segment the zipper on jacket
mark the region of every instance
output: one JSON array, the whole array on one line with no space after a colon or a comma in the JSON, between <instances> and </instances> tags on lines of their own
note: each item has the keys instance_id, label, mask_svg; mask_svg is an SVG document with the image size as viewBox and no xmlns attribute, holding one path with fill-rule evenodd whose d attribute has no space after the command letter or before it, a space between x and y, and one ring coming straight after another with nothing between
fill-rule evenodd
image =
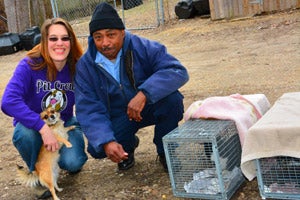
<instances>
[{"instance_id":1,"label":"zipper on jacket","mask_svg":"<svg viewBox=\"0 0 300 200\"><path fill-rule=\"evenodd\" d=\"M99 63L97 63L98 68L99 66L100 71L102 71L107 78L111 80L117 85L118 85L118 86L122 93L126 101L129 102L127 97L124 91L123 86L122 84L117 81L111 74L107 72L103 66ZM108 99L108 103L110 104L109 97ZM122 77L120 77L120 82L121 82ZM108 91L107 94L109 94Z\"/></svg>"}]
</instances>

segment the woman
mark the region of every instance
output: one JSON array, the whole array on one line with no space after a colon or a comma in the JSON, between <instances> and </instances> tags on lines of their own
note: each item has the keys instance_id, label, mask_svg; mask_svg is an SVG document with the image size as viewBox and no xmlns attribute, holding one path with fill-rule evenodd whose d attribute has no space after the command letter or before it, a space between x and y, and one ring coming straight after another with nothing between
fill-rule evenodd
<instances>
[{"instance_id":1,"label":"woman","mask_svg":"<svg viewBox=\"0 0 300 200\"><path fill-rule=\"evenodd\" d=\"M87 159L83 134L76 119L73 115L74 101L74 92L73 79L75 72L75 64L82 54L83 51L76 37L72 28L68 22L60 18L53 19L47 19L42 26L41 31L41 42L30 51L25 58L21 60L7 86L3 95L1 108L4 113L14 118L13 123L15 127L13 135L13 143L26 163L30 171L34 170L37 157L42 144L50 151L56 151L59 147L58 141L56 140L50 127L40 118L40 114L45 108L52 107L61 113L61 117L65 122L65 126L76 125L76 129L68 132L69 136L69 140L73 146L71 149L64 146L60 149L60 154L59 167L71 173L79 172Z\"/></svg>"}]
</instances>

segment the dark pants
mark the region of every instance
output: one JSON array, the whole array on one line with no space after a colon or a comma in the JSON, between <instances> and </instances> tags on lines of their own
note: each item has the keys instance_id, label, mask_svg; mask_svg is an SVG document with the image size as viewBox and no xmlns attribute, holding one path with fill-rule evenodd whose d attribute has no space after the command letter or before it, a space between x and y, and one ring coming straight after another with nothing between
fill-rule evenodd
<instances>
[{"instance_id":1,"label":"dark pants","mask_svg":"<svg viewBox=\"0 0 300 200\"><path fill-rule=\"evenodd\" d=\"M151 125L155 125L153 142L156 146L157 154L164 154L162 138L164 136L178 126L178 123L183 117L184 108L183 103L183 97L178 91L173 93L154 104L146 104L141 114L143 118L141 122L129 121L128 117L126 113L117 117L112 118L112 122L113 128L117 142L121 144L126 152L133 152L135 147L135 135L140 128L143 128ZM106 157L105 152L96 153L92 146L89 143L88 147L88 151L92 157L100 159Z\"/></svg>"}]
</instances>

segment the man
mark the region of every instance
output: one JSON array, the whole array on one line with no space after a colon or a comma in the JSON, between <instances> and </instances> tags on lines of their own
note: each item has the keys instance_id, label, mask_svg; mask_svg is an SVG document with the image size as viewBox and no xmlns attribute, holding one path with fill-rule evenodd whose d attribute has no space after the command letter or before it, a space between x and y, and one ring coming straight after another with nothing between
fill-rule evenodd
<instances>
[{"instance_id":1,"label":"man","mask_svg":"<svg viewBox=\"0 0 300 200\"><path fill-rule=\"evenodd\" d=\"M114 8L106 3L100 3L95 9L89 25L90 35L88 40L89 46L86 52L78 62L75 79L76 113L77 117L88 140L88 151L93 158L101 159L106 157L118 164L119 170L126 170L135 165L134 154L135 149L139 144L139 139L135 134L141 128L155 124L154 141L159 159L165 170L167 169L162 140L163 136L178 126L178 122L182 119L184 110L183 103L183 97L178 89L188 81L189 77L187 71L176 58L167 53L165 46L153 41L148 40L127 32L122 21Z\"/></svg>"}]
</instances>

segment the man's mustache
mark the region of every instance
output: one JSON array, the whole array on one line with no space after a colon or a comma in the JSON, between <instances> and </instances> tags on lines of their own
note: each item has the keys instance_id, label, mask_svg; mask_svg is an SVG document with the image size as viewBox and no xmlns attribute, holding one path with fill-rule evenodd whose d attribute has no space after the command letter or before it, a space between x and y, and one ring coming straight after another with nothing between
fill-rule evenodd
<instances>
[{"instance_id":1,"label":"man's mustache","mask_svg":"<svg viewBox=\"0 0 300 200\"><path fill-rule=\"evenodd\" d=\"M104 47L100 50L105 51L109 51L113 49L113 48L108 47Z\"/></svg>"}]
</instances>

